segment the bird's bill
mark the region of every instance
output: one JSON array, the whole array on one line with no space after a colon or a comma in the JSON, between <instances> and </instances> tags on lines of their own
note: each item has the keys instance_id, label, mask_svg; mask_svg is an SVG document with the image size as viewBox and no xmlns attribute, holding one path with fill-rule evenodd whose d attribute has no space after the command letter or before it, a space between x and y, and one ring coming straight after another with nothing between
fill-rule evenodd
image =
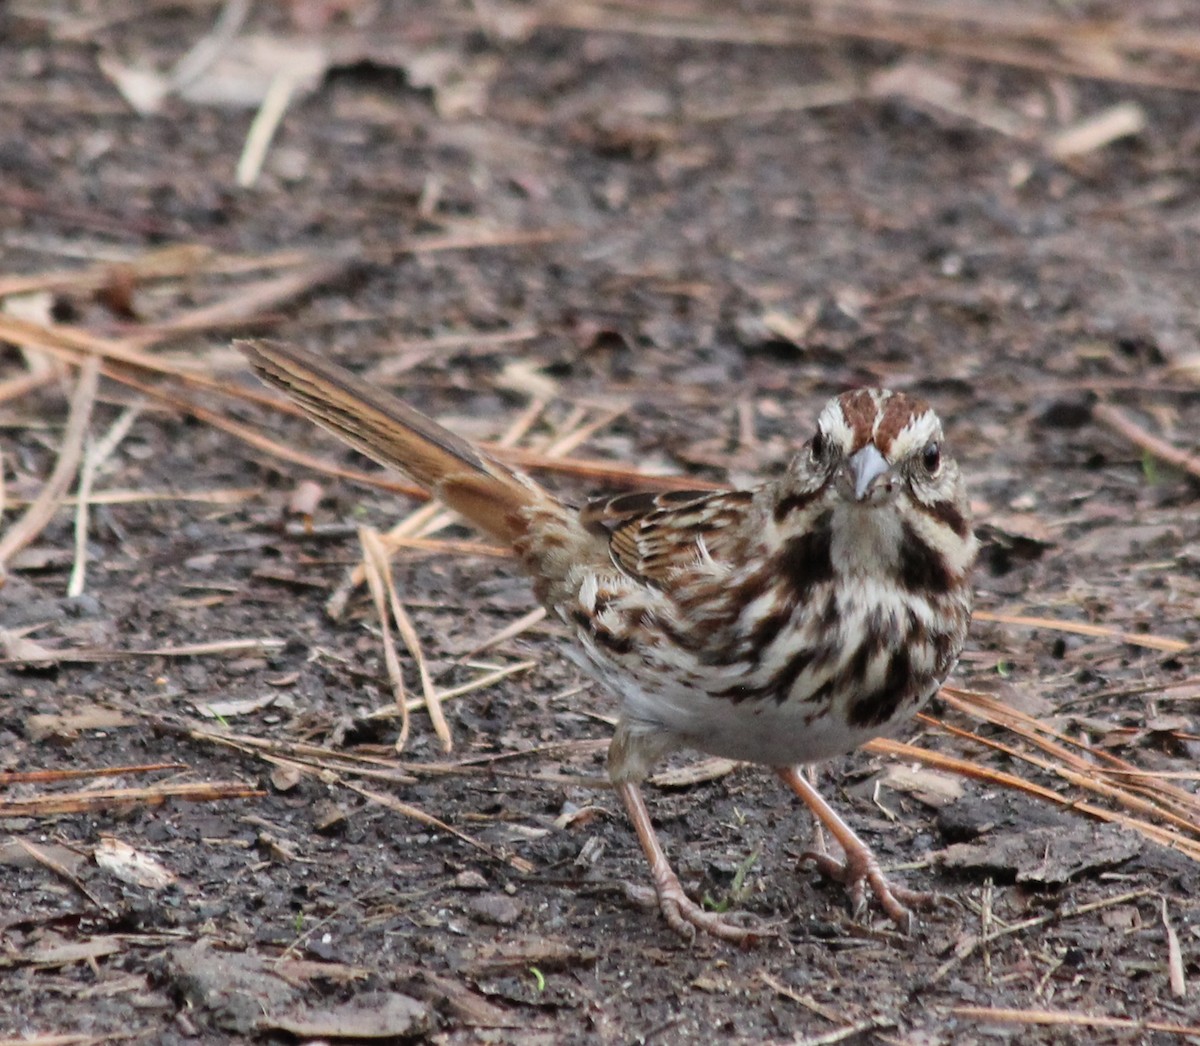
<instances>
[{"instance_id":1,"label":"bird's bill","mask_svg":"<svg viewBox=\"0 0 1200 1046\"><path fill-rule=\"evenodd\" d=\"M869 496L877 479L889 471L890 465L873 443L868 443L850 457L847 466L853 484L854 498L860 502Z\"/></svg>"}]
</instances>

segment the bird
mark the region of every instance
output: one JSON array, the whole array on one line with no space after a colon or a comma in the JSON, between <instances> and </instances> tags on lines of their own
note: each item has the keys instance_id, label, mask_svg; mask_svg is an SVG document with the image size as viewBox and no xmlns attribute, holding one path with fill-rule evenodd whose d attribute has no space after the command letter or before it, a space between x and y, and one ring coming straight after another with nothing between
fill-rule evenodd
<instances>
[{"instance_id":1,"label":"bird","mask_svg":"<svg viewBox=\"0 0 1200 1046\"><path fill-rule=\"evenodd\" d=\"M811 784L803 768L842 755L903 725L935 694L955 664L966 641L973 601L972 570L977 550L964 480L935 411L919 397L880 388L854 388L829 400L782 473L748 490L626 492L573 505L387 392L310 350L276 340L237 342L259 378L285 392L310 418L370 458L400 471L487 535L511 548L531 580L535 597L571 636L564 653L621 703L607 758L608 774L649 863L659 908L668 926L687 939L701 933L746 944L762 932L737 917L706 909L688 896L660 844L641 787L661 758L680 749L757 764L773 770L839 844L841 860L822 850L804 854L848 889L856 914L866 911L869 889L886 915L905 932L928 895L889 882L873 852Z\"/></svg>"}]
</instances>

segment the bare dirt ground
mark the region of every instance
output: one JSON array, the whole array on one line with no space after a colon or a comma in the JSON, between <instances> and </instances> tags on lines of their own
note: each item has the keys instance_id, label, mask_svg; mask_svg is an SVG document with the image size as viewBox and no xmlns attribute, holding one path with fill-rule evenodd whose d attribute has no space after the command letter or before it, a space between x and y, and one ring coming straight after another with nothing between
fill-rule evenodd
<instances>
[{"instance_id":1,"label":"bare dirt ground","mask_svg":"<svg viewBox=\"0 0 1200 1046\"><path fill-rule=\"evenodd\" d=\"M0 737L0 1036L67 1042L426 1038L440 1042L1169 1043L1200 1033L1200 811L1195 790L1200 515L1197 511L1200 293L1200 75L1194 4L851 5L379 3L308 0L253 7L239 24L236 3L12 2L0 9L0 436L3 456ZM269 402L229 344L244 333L268 333L329 352L474 438L516 435L543 480L572 498L628 484L627 469L740 485L780 470L829 394L868 381L914 390L935 402L969 479L984 547L978 572L979 616L950 693L902 737L915 750L859 752L821 770L822 787L902 881L946 896L908 938L873 913L856 923L841 892L798 861L811 836L807 814L760 769L717 766L647 790L654 815L688 890L776 927L755 949L679 939L623 885L648 882L635 837L601 779L611 704L558 655L555 630L538 622L480 648L534 608L524 579L453 524L396 553L394 573L433 683L446 698L450 753L419 708L403 751L377 614L364 589L351 589L339 620L325 608L361 555L355 528L407 518L419 503L278 452L389 477ZM17 530L85 423L112 452L91 471L83 583L68 595L77 549L77 471L67 470L48 524ZM207 38L247 75L181 59ZM250 125L277 101L281 119L255 155ZM91 406L79 363L89 352L107 359ZM423 692L414 660L395 638L409 697ZM136 878L128 850L159 863ZM613 465L551 467L553 455Z\"/></svg>"}]
</instances>

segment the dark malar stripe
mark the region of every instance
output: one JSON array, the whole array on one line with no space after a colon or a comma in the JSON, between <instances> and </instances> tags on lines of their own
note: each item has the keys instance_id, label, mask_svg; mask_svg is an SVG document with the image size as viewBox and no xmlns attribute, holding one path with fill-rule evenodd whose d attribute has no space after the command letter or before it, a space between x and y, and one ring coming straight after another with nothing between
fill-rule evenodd
<instances>
[{"instance_id":1,"label":"dark malar stripe","mask_svg":"<svg viewBox=\"0 0 1200 1046\"><path fill-rule=\"evenodd\" d=\"M791 590L797 602L803 601L815 586L832 579L834 573L831 553L832 537L832 511L827 511L817 518L811 530L795 535L787 540L777 560L779 573Z\"/></svg>"},{"instance_id":2,"label":"dark malar stripe","mask_svg":"<svg viewBox=\"0 0 1200 1046\"><path fill-rule=\"evenodd\" d=\"M903 525L899 553L899 568L902 582L909 591L924 594L945 594L953 588L957 580L942 556L925 542L908 522Z\"/></svg>"},{"instance_id":3,"label":"dark malar stripe","mask_svg":"<svg viewBox=\"0 0 1200 1046\"><path fill-rule=\"evenodd\" d=\"M788 495L782 498L775 504L773 512L776 523L781 523L792 513L802 510L812 503L820 491L816 490L811 492L799 492Z\"/></svg>"},{"instance_id":4,"label":"dark malar stripe","mask_svg":"<svg viewBox=\"0 0 1200 1046\"><path fill-rule=\"evenodd\" d=\"M964 515L952 501L946 500L938 501L931 504L924 503L914 498L913 503L918 510L953 531L960 540L964 540L969 536L970 526Z\"/></svg>"}]
</instances>

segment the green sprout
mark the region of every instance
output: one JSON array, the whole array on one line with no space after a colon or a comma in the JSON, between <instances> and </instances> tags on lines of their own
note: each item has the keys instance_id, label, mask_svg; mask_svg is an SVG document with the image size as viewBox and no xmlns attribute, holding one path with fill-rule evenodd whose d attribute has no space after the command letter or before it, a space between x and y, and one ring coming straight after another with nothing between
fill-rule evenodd
<instances>
[{"instance_id":1,"label":"green sprout","mask_svg":"<svg viewBox=\"0 0 1200 1046\"><path fill-rule=\"evenodd\" d=\"M746 881L750 871L757 862L761 851L756 847L737 867L730 888L721 900L715 900L707 891L702 900L702 904L706 909L719 913L724 913L730 910L733 905L742 901L749 892L746 885Z\"/></svg>"},{"instance_id":2,"label":"green sprout","mask_svg":"<svg viewBox=\"0 0 1200 1046\"><path fill-rule=\"evenodd\" d=\"M1149 485L1153 486L1158 484L1161 479L1161 475L1157 459L1147 450L1142 453L1141 465L1144 478Z\"/></svg>"}]
</instances>

